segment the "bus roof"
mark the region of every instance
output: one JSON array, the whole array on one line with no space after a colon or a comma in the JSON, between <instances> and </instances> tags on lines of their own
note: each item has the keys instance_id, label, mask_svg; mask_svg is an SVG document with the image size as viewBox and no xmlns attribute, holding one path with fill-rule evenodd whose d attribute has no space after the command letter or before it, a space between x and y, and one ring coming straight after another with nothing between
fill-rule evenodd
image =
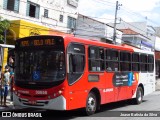
<instances>
[{"instance_id":1,"label":"bus roof","mask_svg":"<svg viewBox=\"0 0 160 120\"><path fill-rule=\"evenodd\" d=\"M72 39L75 43L76 42L82 43L95 46L104 47L106 47L115 49L120 50L124 50L125 52L125 50L129 51L133 51L133 48L129 48L125 46L120 45L116 45L108 43L102 42L100 41L87 39L74 37L68 36L63 37L72 41Z\"/></svg>"},{"instance_id":2,"label":"bus roof","mask_svg":"<svg viewBox=\"0 0 160 120\"><path fill-rule=\"evenodd\" d=\"M15 48L15 45L10 45L4 44L0 44L0 47L7 48Z\"/></svg>"},{"instance_id":3,"label":"bus roof","mask_svg":"<svg viewBox=\"0 0 160 120\"><path fill-rule=\"evenodd\" d=\"M36 37L34 38L39 37L52 36L61 37L67 40L67 41L69 40L70 42L74 41L72 42L77 42L90 45L102 47L106 47L115 49L120 50L136 52L144 53L153 54L155 53L151 51L147 51L143 50L130 46L130 47L126 45L116 45L108 43L103 42L96 40L92 40L83 38L79 38L74 36L64 35L39 35L37 36L30 36L23 38L18 39L15 41L23 40L27 39L31 37Z\"/></svg>"}]
</instances>

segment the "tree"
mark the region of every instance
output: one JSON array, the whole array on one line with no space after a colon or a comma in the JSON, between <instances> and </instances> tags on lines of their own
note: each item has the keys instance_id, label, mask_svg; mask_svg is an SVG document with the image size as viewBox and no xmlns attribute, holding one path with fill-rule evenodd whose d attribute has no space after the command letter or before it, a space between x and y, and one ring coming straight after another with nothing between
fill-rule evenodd
<instances>
[{"instance_id":1,"label":"tree","mask_svg":"<svg viewBox=\"0 0 160 120\"><path fill-rule=\"evenodd\" d=\"M7 30L9 30L10 25L10 21L6 19L3 19L0 15L0 43L5 43L6 41L6 34Z\"/></svg>"}]
</instances>

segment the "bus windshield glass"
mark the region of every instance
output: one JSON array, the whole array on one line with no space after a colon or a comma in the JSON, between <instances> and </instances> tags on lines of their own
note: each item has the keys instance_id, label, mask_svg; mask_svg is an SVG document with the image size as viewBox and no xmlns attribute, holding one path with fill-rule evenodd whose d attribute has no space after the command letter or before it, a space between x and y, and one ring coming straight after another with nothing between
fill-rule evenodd
<instances>
[{"instance_id":1,"label":"bus windshield glass","mask_svg":"<svg viewBox=\"0 0 160 120\"><path fill-rule=\"evenodd\" d=\"M33 50L29 50L17 51L16 54L16 80L29 81L37 81L35 82L41 81L39 82L58 81L63 80L65 76L65 65L64 52L60 50L44 49L35 49Z\"/></svg>"}]
</instances>

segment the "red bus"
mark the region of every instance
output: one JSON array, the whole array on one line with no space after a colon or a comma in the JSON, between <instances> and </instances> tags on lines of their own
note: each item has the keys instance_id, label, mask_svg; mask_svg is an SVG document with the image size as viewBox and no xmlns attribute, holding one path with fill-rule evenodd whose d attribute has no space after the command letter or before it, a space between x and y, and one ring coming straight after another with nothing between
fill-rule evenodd
<instances>
[{"instance_id":1,"label":"red bus","mask_svg":"<svg viewBox=\"0 0 160 120\"><path fill-rule=\"evenodd\" d=\"M70 36L54 36L44 35L42 36L35 36L27 37L16 40L15 51L15 67L16 65L15 74L14 99L14 105L32 107L55 110L71 110L81 108L85 108L86 113L89 115L94 114L96 110L100 110L100 105L104 104L123 100L132 99L136 104L140 104L143 100L143 96L155 91L155 85L154 52L144 51L134 48L130 48L118 45L109 44L96 41L88 40L74 37Z\"/></svg>"}]
</instances>

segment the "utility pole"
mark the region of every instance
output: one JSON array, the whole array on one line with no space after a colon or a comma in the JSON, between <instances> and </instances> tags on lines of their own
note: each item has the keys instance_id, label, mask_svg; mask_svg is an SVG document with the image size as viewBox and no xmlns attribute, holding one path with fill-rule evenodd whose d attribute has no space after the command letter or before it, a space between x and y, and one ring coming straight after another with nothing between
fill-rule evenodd
<instances>
[{"instance_id":1,"label":"utility pole","mask_svg":"<svg viewBox=\"0 0 160 120\"><path fill-rule=\"evenodd\" d=\"M122 4L119 4L117 0L116 2L116 7L115 14L114 25L113 38L113 44L116 44L116 25L117 23L116 24L117 20L117 11L118 11L120 6L122 6Z\"/></svg>"}]
</instances>

